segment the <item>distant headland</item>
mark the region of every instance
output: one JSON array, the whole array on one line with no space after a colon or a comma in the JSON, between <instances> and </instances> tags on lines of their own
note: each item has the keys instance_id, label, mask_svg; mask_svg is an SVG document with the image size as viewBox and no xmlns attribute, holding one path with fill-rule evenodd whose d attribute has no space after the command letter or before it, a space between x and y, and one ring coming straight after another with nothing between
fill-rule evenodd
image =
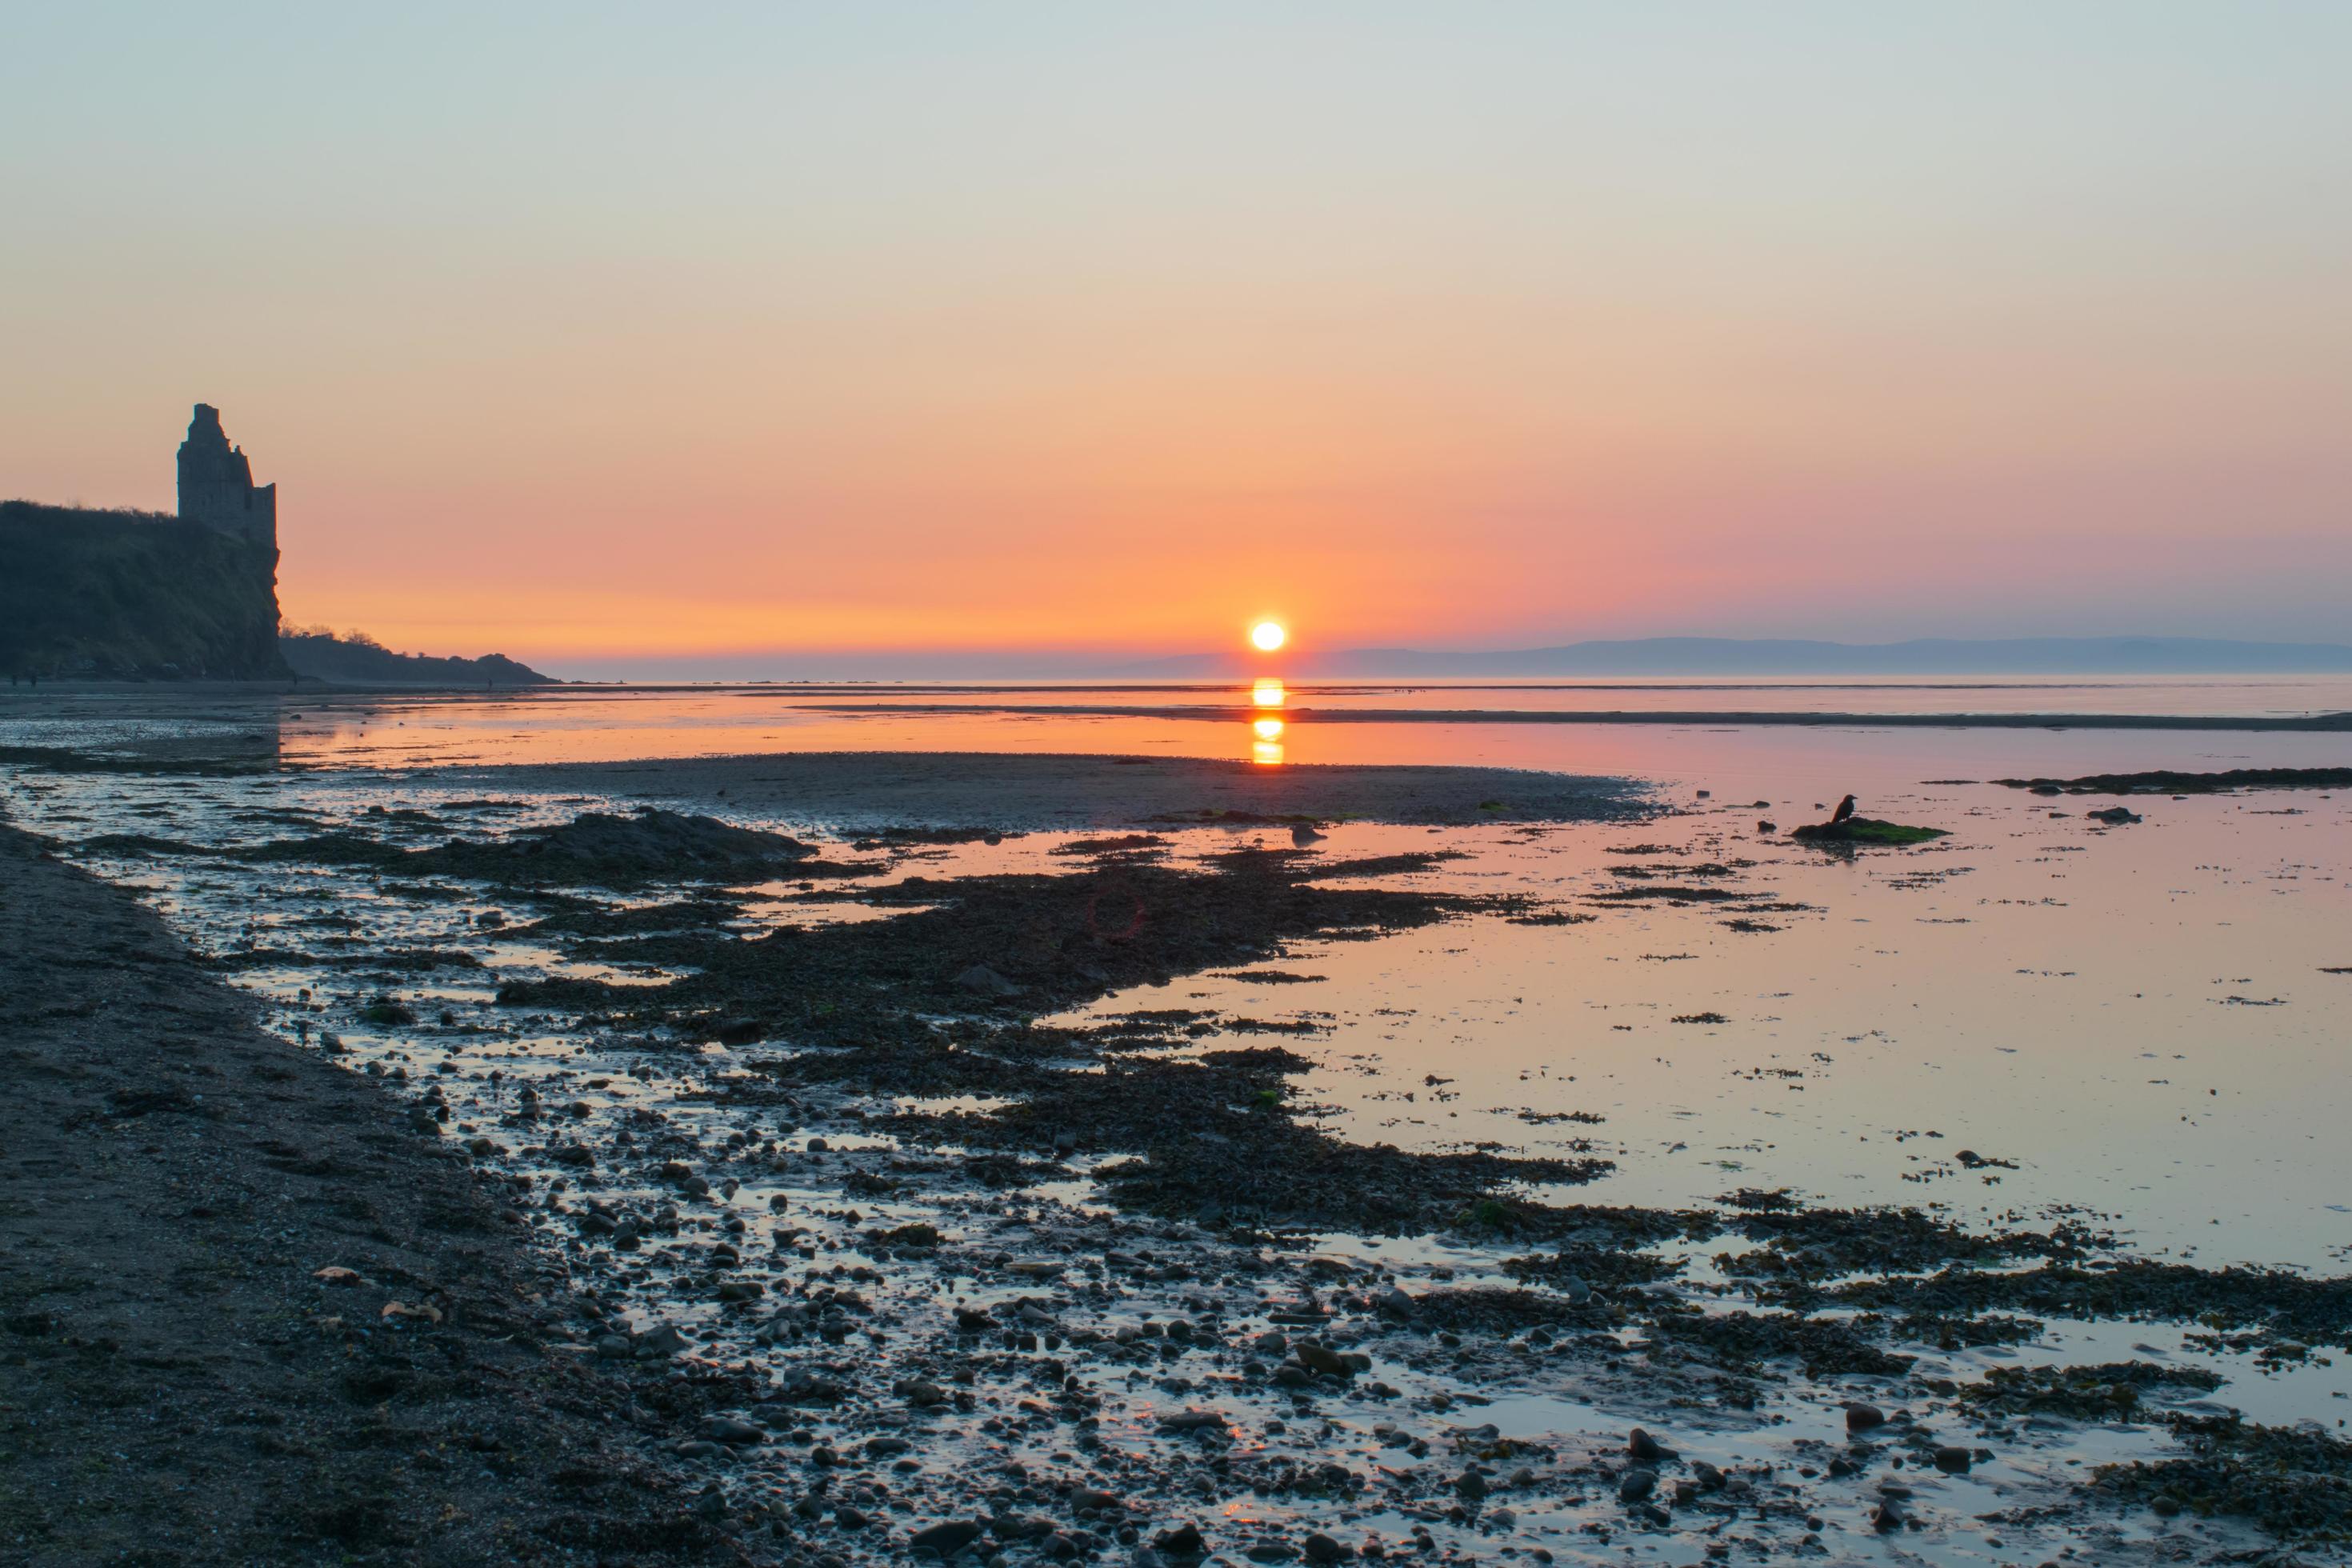
<instances>
[{"instance_id":1,"label":"distant headland","mask_svg":"<svg viewBox=\"0 0 2352 1568\"><path fill-rule=\"evenodd\" d=\"M350 685L515 685L549 683L551 679L498 654L478 658L438 658L396 654L363 636L282 627L277 591L278 497L276 484L256 485L249 458L228 438L218 408L199 402L177 453L177 511L172 513L0 500L0 668L11 679L320 680Z\"/></svg>"}]
</instances>

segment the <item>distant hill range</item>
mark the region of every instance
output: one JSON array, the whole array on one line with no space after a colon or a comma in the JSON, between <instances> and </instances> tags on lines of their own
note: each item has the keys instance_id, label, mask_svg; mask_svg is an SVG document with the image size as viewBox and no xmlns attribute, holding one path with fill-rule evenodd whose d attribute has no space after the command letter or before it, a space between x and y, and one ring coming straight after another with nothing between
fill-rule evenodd
<instances>
[{"instance_id":1,"label":"distant hill range","mask_svg":"<svg viewBox=\"0 0 2352 1568\"><path fill-rule=\"evenodd\" d=\"M361 634L338 635L323 628L281 630L277 645L286 663L300 678L346 685L440 687L500 687L557 683L553 679L501 655L439 658L394 652Z\"/></svg>"},{"instance_id":2,"label":"distant hill range","mask_svg":"<svg viewBox=\"0 0 2352 1568\"><path fill-rule=\"evenodd\" d=\"M1535 679L1833 677L2277 674L2352 673L2352 646L2158 637L1999 638L1995 639L1921 639L1873 645L1790 639L1674 637L1583 642L1528 649L1466 652L1394 648L1342 649L1270 660L1221 654L1188 656L1124 665L1105 674L1159 679L1217 678L1261 671L1276 665L1285 676L1333 678Z\"/></svg>"}]
</instances>

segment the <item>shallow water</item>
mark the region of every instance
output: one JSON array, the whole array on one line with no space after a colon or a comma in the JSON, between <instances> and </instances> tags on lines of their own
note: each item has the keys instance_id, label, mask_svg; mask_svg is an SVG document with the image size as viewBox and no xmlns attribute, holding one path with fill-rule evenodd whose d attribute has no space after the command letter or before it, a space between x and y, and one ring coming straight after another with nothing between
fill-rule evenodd
<instances>
[{"instance_id":1,"label":"shallow water","mask_svg":"<svg viewBox=\"0 0 2352 1568\"><path fill-rule=\"evenodd\" d=\"M896 683L688 688L547 688L493 693L222 695L173 702L169 720L153 718L154 693L136 689L11 691L0 705L0 745L62 745L95 749L194 742L221 756L313 766L410 768L479 763L587 762L785 751L864 750L1081 752L1235 758L1266 763L1466 763L1653 777L1783 755L1832 759L1886 732L1930 755L2033 755L2030 731L1964 731L1960 752L1937 748L1936 731L1819 728L1784 744L1777 732L1719 724L1611 727L1480 723L1479 711L1794 711L1879 714L2042 713L2299 717L2352 711L2352 677L2206 678L2137 679L1829 682L1644 681L1577 685L1285 684L1276 678L1250 685L913 687ZM2200 735L2073 731L2072 746L2113 766L2195 765L2179 758L2262 753L2284 763L2352 752L2344 736L2228 732ZM1463 719L1392 724L1317 721L1314 715L1369 709L1460 713Z\"/></svg>"}]
</instances>

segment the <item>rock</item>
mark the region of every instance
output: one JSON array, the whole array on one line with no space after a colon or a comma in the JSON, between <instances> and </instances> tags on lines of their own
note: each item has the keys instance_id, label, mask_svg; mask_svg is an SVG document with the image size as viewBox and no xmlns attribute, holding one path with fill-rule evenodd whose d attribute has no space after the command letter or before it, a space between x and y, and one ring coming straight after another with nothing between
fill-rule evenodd
<instances>
[{"instance_id":1,"label":"rock","mask_svg":"<svg viewBox=\"0 0 2352 1568\"><path fill-rule=\"evenodd\" d=\"M1296 1347L1296 1352L1301 1364L1315 1373L1341 1377L1350 1375L1354 1370L1339 1353L1314 1341L1300 1341Z\"/></svg>"},{"instance_id":2,"label":"rock","mask_svg":"<svg viewBox=\"0 0 2352 1568\"><path fill-rule=\"evenodd\" d=\"M1619 1480L1618 1492L1621 1500L1629 1503L1639 1502L1650 1497L1656 1488L1658 1478L1656 1472L1647 1468L1636 1468L1629 1471Z\"/></svg>"},{"instance_id":3,"label":"rock","mask_svg":"<svg viewBox=\"0 0 2352 1568\"><path fill-rule=\"evenodd\" d=\"M1350 1554L1347 1549L1331 1537L1321 1532L1311 1532L1303 1542L1306 1556L1310 1562L1327 1564L1343 1561Z\"/></svg>"},{"instance_id":4,"label":"rock","mask_svg":"<svg viewBox=\"0 0 2352 1568\"><path fill-rule=\"evenodd\" d=\"M908 1440L900 1437L886 1436L878 1436L868 1439L865 1445L866 1452L872 1458L888 1458L907 1452L912 1446Z\"/></svg>"},{"instance_id":5,"label":"rock","mask_svg":"<svg viewBox=\"0 0 2352 1568\"><path fill-rule=\"evenodd\" d=\"M902 1380L894 1385L893 1392L907 1400L908 1404L919 1407L928 1407L950 1403L950 1395L937 1384L922 1379Z\"/></svg>"},{"instance_id":6,"label":"rock","mask_svg":"<svg viewBox=\"0 0 2352 1568\"><path fill-rule=\"evenodd\" d=\"M1151 1542L1153 1550L1172 1557L1195 1558L1206 1555L1207 1548L1202 1532L1196 1524L1187 1522L1171 1530L1160 1532Z\"/></svg>"},{"instance_id":7,"label":"rock","mask_svg":"<svg viewBox=\"0 0 2352 1568\"><path fill-rule=\"evenodd\" d=\"M997 1326L994 1319L987 1311L972 1308L958 1307L954 1314L959 1331L970 1333L989 1331Z\"/></svg>"},{"instance_id":8,"label":"rock","mask_svg":"<svg viewBox=\"0 0 2352 1568\"><path fill-rule=\"evenodd\" d=\"M1662 1446L1644 1429L1636 1426L1630 1433L1627 1451L1635 1458L1654 1462L1676 1458L1675 1451Z\"/></svg>"},{"instance_id":9,"label":"rock","mask_svg":"<svg viewBox=\"0 0 2352 1568\"><path fill-rule=\"evenodd\" d=\"M1850 1432L1858 1432L1872 1429L1885 1425L1887 1418L1883 1411L1872 1405L1855 1402L1845 1406L1845 1425Z\"/></svg>"},{"instance_id":10,"label":"rock","mask_svg":"<svg viewBox=\"0 0 2352 1568\"><path fill-rule=\"evenodd\" d=\"M1454 1489L1460 1497L1468 1501L1479 1501L1488 1495L1489 1486L1486 1477L1475 1468L1465 1471L1454 1483Z\"/></svg>"},{"instance_id":11,"label":"rock","mask_svg":"<svg viewBox=\"0 0 2352 1568\"><path fill-rule=\"evenodd\" d=\"M841 1528L854 1530L863 1529L868 1521L866 1514L856 1506L844 1504L835 1510L835 1523Z\"/></svg>"},{"instance_id":12,"label":"rock","mask_svg":"<svg viewBox=\"0 0 2352 1568\"><path fill-rule=\"evenodd\" d=\"M1937 1468L1947 1473L1955 1474L1966 1473L1971 1468L1972 1458L1970 1450L1963 1446L1940 1446L1934 1451L1933 1461Z\"/></svg>"},{"instance_id":13,"label":"rock","mask_svg":"<svg viewBox=\"0 0 2352 1568\"><path fill-rule=\"evenodd\" d=\"M730 1280L723 1283L718 1288L717 1298L720 1302L741 1302L758 1300L765 1294L765 1287L758 1281Z\"/></svg>"},{"instance_id":14,"label":"rock","mask_svg":"<svg viewBox=\"0 0 2352 1568\"><path fill-rule=\"evenodd\" d=\"M701 1425L702 1435L708 1439L735 1447L755 1446L768 1441L768 1434L759 1426L735 1418L718 1416L705 1417Z\"/></svg>"},{"instance_id":15,"label":"rock","mask_svg":"<svg viewBox=\"0 0 2352 1568\"><path fill-rule=\"evenodd\" d=\"M2086 816L2110 826L2117 826L2143 822L2143 816L2119 805L2086 812Z\"/></svg>"},{"instance_id":16,"label":"rock","mask_svg":"<svg viewBox=\"0 0 2352 1568\"><path fill-rule=\"evenodd\" d=\"M634 1354L635 1349L626 1336L620 1334L607 1334L595 1338L593 1347L599 1358L616 1360L628 1358Z\"/></svg>"},{"instance_id":17,"label":"rock","mask_svg":"<svg viewBox=\"0 0 2352 1568\"><path fill-rule=\"evenodd\" d=\"M1381 1292L1376 1300L1376 1309L1382 1313L1396 1318L1411 1318L1416 1310L1415 1300L1402 1289L1391 1286Z\"/></svg>"},{"instance_id":18,"label":"rock","mask_svg":"<svg viewBox=\"0 0 2352 1568\"><path fill-rule=\"evenodd\" d=\"M1593 1292L1589 1284L1580 1277L1570 1276L1561 1281L1559 1289L1566 1299L1573 1306L1586 1305L1592 1300Z\"/></svg>"},{"instance_id":19,"label":"rock","mask_svg":"<svg viewBox=\"0 0 2352 1568\"><path fill-rule=\"evenodd\" d=\"M673 1356L688 1349L691 1342L677 1326L665 1324L648 1331L636 1342L637 1353L658 1356Z\"/></svg>"},{"instance_id":20,"label":"rock","mask_svg":"<svg viewBox=\"0 0 2352 1568\"><path fill-rule=\"evenodd\" d=\"M1021 988L986 964L974 963L956 975L952 982L957 988L980 995L1003 997L1019 994Z\"/></svg>"},{"instance_id":21,"label":"rock","mask_svg":"<svg viewBox=\"0 0 2352 1568\"><path fill-rule=\"evenodd\" d=\"M1291 836L1294 845L1302 847L1323 840L1327 836L1310 826L1302 824L1292 826Z\"/></svg>"},{"instance_id":22,"label":"rock","mask_svg":"<svg viewBox=\"0 0 2352 1568\"><path fill-rule=\"evenodd\" d=\"M1653 1502L1643 1502L1634 1506L1633 1513L1647 1522L1662 1528L1672 1526L1672 1515L1664 1509Z\"/></svg>"},{"instance_id":23,"label":"rock","mask_svg":"<svg viewBox=\"0 0 2352 1568\"><path fill-rule=\"evenodd\" d=\"M1908 1520L1899 1500L1890 1497L1882 1500L1873 1511L1872 1522L1875 1530L1882 1532L1891 1532L1902 1529Z\"/></svg>"},{"instance_id":24,"label":"rock","mask_svg":"<svg viewBox=\"0 0 2352 1568\"><path fill-rule=\"evenodd\" d=\"M935 1524L915 1532L908 1540L908 1546L911 1552L932 1553L943 1559L950 1557L980 1539L984 1532L983 1527L976 1523L958 1521Z\"/></svg>"},{"instance_id":25,"label":"rock","mask_svg":"<svg viewBox=\"0 0 2352 1568\"><path fill-rule=\"evenodd\" d=\"M1160 1415L1157 1424L1162 1432L1187 1432L1223 1427L1225 1424L1223 1417L1213 1412L1194 1410Z\"/></svg>"}]
</instances>

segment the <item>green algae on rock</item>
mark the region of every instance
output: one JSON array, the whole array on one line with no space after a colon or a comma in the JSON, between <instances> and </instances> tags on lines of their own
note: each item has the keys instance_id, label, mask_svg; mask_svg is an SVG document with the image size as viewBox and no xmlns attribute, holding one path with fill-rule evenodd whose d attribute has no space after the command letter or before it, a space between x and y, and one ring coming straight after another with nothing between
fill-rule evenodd
<instances>
[{"instance_id":1,"label":"green algae on rock","mask_svg":"<svg viewBox=\"0 0 2352 1568\"><path fill-rule=\"evenodd\" d=\"M1906 846L1925 843L1949 836L1948 830L1899 824L1857 816L1836 822L1801 826L1790 831L1790 837L1797 841L1814 844L1848 845Z\"/></svg>"}]
</instances>

